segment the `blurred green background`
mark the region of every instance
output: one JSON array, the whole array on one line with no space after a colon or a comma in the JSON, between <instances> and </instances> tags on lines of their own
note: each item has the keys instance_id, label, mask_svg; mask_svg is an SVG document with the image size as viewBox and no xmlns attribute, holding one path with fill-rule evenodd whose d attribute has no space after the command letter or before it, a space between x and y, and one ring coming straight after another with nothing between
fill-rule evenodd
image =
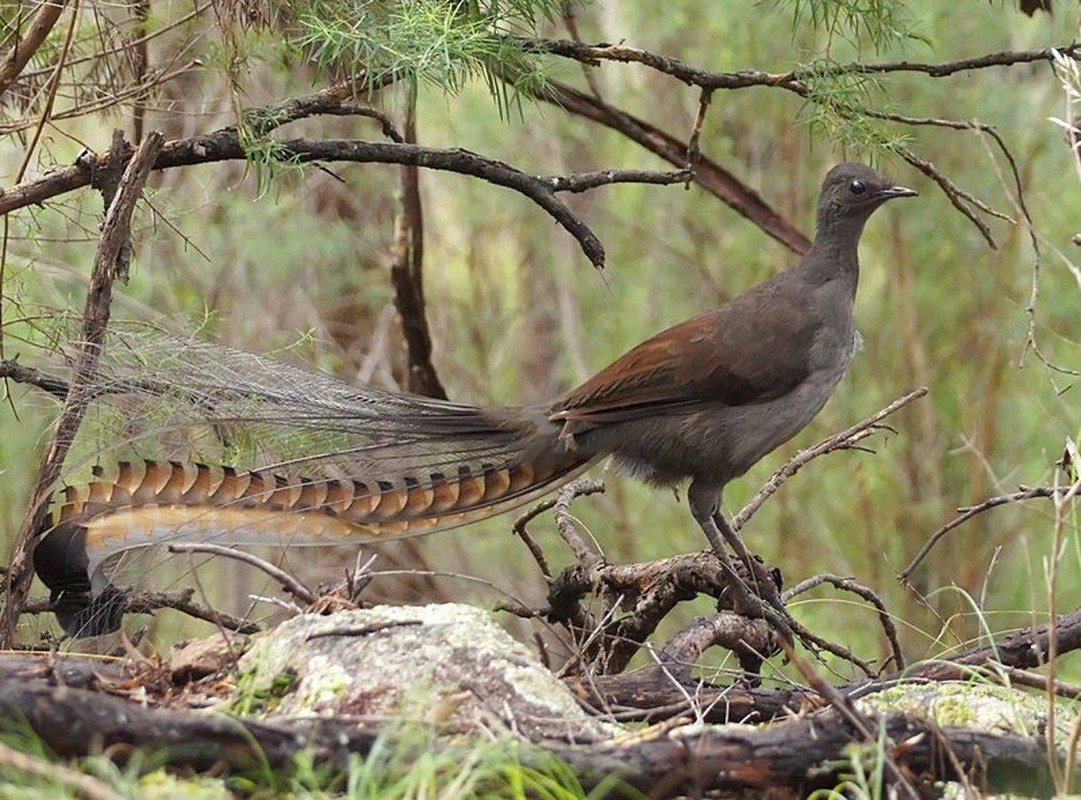
<instances>
[{"instance_id":1,"label":"blurred green background","mask_svg":"<svg viewBox=\"0 0 1081 800\"><path fill-rule=\"evenodd\" d=\"M879 166L921 198L888 206L870 222L861 247L863 270L856 311L865 346L835 396L810 427L727 490L725 508L734 513L795 450L856 422L911 389L925 384L931 393L889 420L895 431L869 440L874 452L835 453L802 469L743 528L749 547L782 569L789 585L820 571L852 576L885 598L912 659L942 654L982 634L1034 623L1049 606L1047 566L1054 553L1054 511L1048 500L991 510L954 531L929 555L906 592L894 576L957 507L1056 478L1054 464L1079 425L1074 374L1047 369L1026 345L1036 260L1003 155L986 136L972 131L884 123L880 127L1014 223L989 218L994 250L928 178L864 140ZM453 400L482 403L535 403L559 394L653 332L721 302L788 265L797 257L712 196L694 187L617 185L563 198L599 234L609 258L602 276L542 210L513 192L458 175L423 171L426 293L437 369ZM113 312L124 319L160 320L242 348L266 353L312 333L291 355L345 378L394 388L405 364L389 279L399 172L391 166L338 164L328 170L223 163L156 173L135 222L136 253L130 283L118 291ZM583 41L623 42L712 71L784 71L827 55L835 60L947 62L994 52L1064 45L1076 37L1078 8L1067 1L1029 19L1010 2L885 2L912 35L873 42L865 29L815 24L815 3L608 0L574 7ZM997 128L1015 158L1041 250L1034 334L1048 362L1078 368L1079 273L1073 235L1081 231L1078 163L1054 117L1069 118L1075 110L1048 62L1035 62L934 78L913 72L882 76L863 101L910 117L981 121ZM151 64L198 59L200 63L152 92L145 125L178 139L234 123L237 109L313 92L327 83L315 66L283 48L272 27L221 26L206 12L151 43ZM716 92L701 137L701 150L756 190L777 210L810 236L817 185L833 162L869 156L811 122L814 106L779 88ZM418 141L429 147L466 147L536 174L668 166L614 132L527 100L501 114L481 79L452 93L421 83L417 108ZM7 216L3 280L4 356L34 360L27 319L81 310L100 220L101 199L89 188ZM545 585L507 518L380 549L379 568L421 568L447 577L388 576L374 581L371 598L457 600L493 605L509 594L535 606L543 602ZM705 546L681 499L598 469L609 491L574 505L582 525L611 561L647 560ZM37 391L10 383L0 422L0 516L9 536L17 530L55 405ZM691 134L699 93L642 65L605 63L590 74L606 100L682 139ZM105 150L114 126L131 131L131 111L122 104L105 114L50 122L31 153L26 180L73 161L83 147ZM810 627L873 658L886 655L871 610L823 589L798 601L793 611ZM0 145L0 186L14 184L34 130L13 125L27 111L12 103ZM1061 611L1081 603L1077 519L1069 513L1055 602ZM281 136L377 138L372 120L323 117L291 125ZM531 527L558 567L571 561L548 516ZM200 581L202 591L256 592L229 567ZM550 76L584 87L581 65L554 58L543 61ZM151 27L188 14L188 3L151 2ZM312 556L333 577L353 562L353 553L329 552ZM396 120L404 115L405 93L391 88L377 102ZM701 600L673 613L670 630L709 610ZM124 12L90 7L80 26ZM161 638L174 638L181 623L161 615ZM562 26L548 22L541 32L565 38ZM507 618L519 636L534 626ZM28 637L46 622L28 621Z\"/></svg>"}]
</instances>

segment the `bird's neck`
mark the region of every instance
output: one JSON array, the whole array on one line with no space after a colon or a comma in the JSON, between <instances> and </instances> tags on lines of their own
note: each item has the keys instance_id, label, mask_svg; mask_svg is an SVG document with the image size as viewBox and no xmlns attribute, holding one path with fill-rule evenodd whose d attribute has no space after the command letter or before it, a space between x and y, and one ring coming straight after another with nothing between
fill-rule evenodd
<instances>
[{"instance_id":1,"label":"bird's neck","mask_svg":"<svg viewBox=\"0 0 1081 800\"><path fill-rule=\"evenodd\" d=\"M809 281L816 284L838 281L848 289L854 297L859 276L858 243L865 223L865 219L822 222L820 219L813 245L801 263Z\"/></svg>"}]
</instances>

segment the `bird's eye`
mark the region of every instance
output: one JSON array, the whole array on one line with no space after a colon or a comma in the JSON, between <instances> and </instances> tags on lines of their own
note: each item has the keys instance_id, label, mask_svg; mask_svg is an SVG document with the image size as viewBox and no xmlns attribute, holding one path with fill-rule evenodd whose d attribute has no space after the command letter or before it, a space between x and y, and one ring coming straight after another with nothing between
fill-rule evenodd
<instances>
[{"instance_id":1,"label":"bird's eye","mask_svg":"<svg viewBox=\"0 0 1081 800\"><path fill-rule=\"evenodd\" d=\"M866 186L864 182L855 178L850 183L849 187L852 194L857 195L862 195L866 190Z\"/></svg>"}]
</instances>

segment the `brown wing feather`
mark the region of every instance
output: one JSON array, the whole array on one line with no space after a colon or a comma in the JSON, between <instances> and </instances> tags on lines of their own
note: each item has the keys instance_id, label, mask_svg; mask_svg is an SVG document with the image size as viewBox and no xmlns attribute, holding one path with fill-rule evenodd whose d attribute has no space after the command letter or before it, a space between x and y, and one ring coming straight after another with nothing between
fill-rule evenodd
<instances>
[{"instance_id":1,"label":"brown wing feather","mask_svg":"<svg viewBox=\"0 0 1081 800\"><path fill-rule=\"evenodd\" d=\"M786 394L806 379L813 334L819 322L816 312L809 304L803 287L769 281L717 309L678 324L645 341L556 402L549 410L550 419L572 423L578 431L596 424L646 417L674 408L719 402L733 406L764 402ZM767 304L771 310L769 316L761 312Z\"/></svg>"}]
</instances>

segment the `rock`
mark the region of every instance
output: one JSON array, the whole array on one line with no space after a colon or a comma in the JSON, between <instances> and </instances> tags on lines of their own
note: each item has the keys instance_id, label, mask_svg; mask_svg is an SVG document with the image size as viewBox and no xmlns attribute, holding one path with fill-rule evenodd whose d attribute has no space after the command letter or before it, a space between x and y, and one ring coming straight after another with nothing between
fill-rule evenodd
<instances>
[{"instance_id":1,"label":"rock","mask_svg":"<svg viewBox=\"0 0 1081 800\"><path fill-rule=\"evenodd\" d=\"M556 739L577 742L603 741L624 730L589 716L577 703L561 682L525 647L496 624L487 612L465 605L447 604L410 607L381 607L290 619L257 639L241 660L236 696L228 703L231 712L292 716L349 716L386 722L388 718L418 720L448 733L510 732L532 741Z\"/></svg>"}]
</instances>

